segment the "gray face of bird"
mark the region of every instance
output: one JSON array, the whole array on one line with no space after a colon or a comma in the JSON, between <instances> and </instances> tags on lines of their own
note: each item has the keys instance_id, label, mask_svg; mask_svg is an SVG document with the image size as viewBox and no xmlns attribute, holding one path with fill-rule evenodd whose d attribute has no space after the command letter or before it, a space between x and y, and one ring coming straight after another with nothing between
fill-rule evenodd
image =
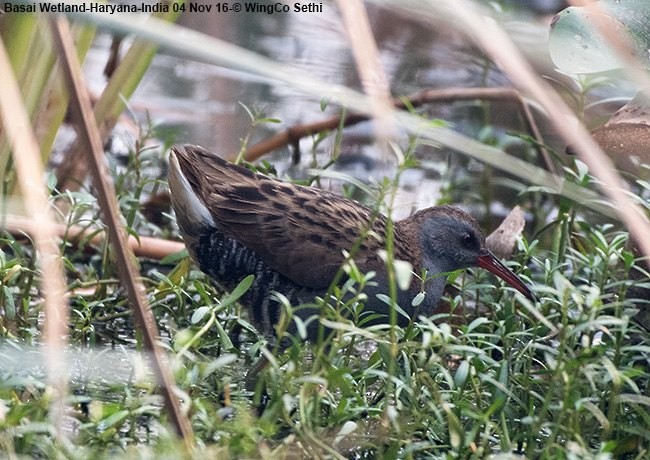
<instances>
[{"instance_id":1,"label":"gray face of bird","mask_svg":"<svg viewBox=\"0 0 650 460\"><path fill-rule=\"evenodd\" d=\"M475 222L471 217L465 218L462 214L452 215L434 215L423 221L421 232L423 251L423 268L427 270L429 274L442 273L475 266L485 269L503 280L530 300L535 302L535 297L523 281L496 258L486 247L485 238Z\"/></svg>"},{"instance_id":2,"label":"gray face of bird","mask_svg":"<svg viewBox=\"0 0 650 460\"><path fill-rule=\"evenodd\" d=\"M423 263L425 269L431 273L448 272L477 265L479 256L486 251L484 237L476 227L474 223L462 220L455 217L439 215L425 219L421 229L421 239L423 246Z\"/></svg>"}]
</instances>

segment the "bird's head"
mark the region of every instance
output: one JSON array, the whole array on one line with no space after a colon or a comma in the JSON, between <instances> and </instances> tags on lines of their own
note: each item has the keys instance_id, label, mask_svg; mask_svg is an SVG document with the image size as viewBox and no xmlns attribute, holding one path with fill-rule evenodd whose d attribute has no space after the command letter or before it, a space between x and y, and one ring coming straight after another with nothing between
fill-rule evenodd
<instances>
[{"instance_id":1,"label":"bird's head","mask_svg":"<svg viewBox=\"0 0 650 460\"><path fill-rule=\"evenodd\" d=\"M529 299L534 301L534 296L521 279L498 260L487 248L485 238L475 219L465 212L451 206L440 206L423 210L412 216L419 227L419 238L421 242L421 258L423 267L430 273L442 273L475 266L485 269L502 279Z\"/></svg>"}]
</instances>

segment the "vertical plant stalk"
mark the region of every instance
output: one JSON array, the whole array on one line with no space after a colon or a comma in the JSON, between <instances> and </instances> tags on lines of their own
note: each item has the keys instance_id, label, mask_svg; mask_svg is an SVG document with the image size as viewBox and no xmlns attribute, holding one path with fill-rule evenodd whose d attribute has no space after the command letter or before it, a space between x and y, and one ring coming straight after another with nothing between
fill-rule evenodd
<instances>
[{"instance_id":1,"label":"vertical plant stalk","mask_svg":"<svg viewBox=\"0 0 650 460\"><path fill-rule=\"evenodd\" d=\"M48 56L47 47L38 34L38 21L35 14L9 14L4 16L0 32L13 72L14 77L19 84L21 92L21 102L30 118L32 117L35 97L37 99L51 72L47 67ZM3 182L0 186L0 195L7 194L19 194L15 189L17 185L11 161L11 149L10 142L2 132L0 132L0 177Z\"/></svg>"},{"instance_id":2,"label":"vertical plant stalk","mask_svg":"<svg viewBox=\"0 0 650 460\"><path fill-rule=\"evenodd\" d=\"M388 79L382 66L378 49L371 28L365 7L361 0L338 0L337 3L342 15L364 91L370 97L370 106L376 133L377 143L385 163L388 161L390 150L389 143L396 131L396 123ZM397 363L398 348L395 327L397 320L397 313L395 308L397 295L394 266L393 241L393 220L389 217L386 231L387 237L386 244L387 258L386 262L388 275L390 300L393 305L390 311L390 322L391 326L390 339L390 361L388 365L389 378L387 383L389 388L386 392L389 398L387 407L394 408L395 390L393 380ZM394 187L390 199L391 205L394 200L395 192ZM386 414L390 419L390 414Z\"/></svg>"},{"instance_id":3,"label":"vertical plant stalk","mask_svg":"<svg viewBox=\"0 0 650 460\"><path fill-rule=\"evenodd\" d=\"M38 145L3 41L0 39L0 73L3 77L3 83L0 88L0 117L3 129L7 134L10 142L16 173L24 199L26 209L31 218L40 224L34 226L33 237L38 255L38 261L41 271L45 314L43 347L45 356L48 384L54 391L50 408L50 418L54 426L57 438L62 441L64 436L62 423L65 410L65 400L67 392L67 374L64 362L64 351L67 340L68 308L65 297L66 287L55 230L44 185L44 169L40 158Z\"/></svg>"},{"instance_id":4,"label":"vertical plant stalk","mask_svg":"<svg viewBox=\"0 0 650 460\"><path fill-rule=\"evenodd\" d=\"M47 161L56 135L64 118L67 108L67 97L57 76L51 71L56 62L49 37L42 34L42 28L46 21L46 17L31 13L6 15L3 19L3 29L0 33L7 49L15 74L23 95L23 103L32 122L33 129L40 147L40 152L44 155L43 162ZM5 186L10 194L16 194L11 164L6 162L10 157L9 145L0 132L0 176L6 182ZM75 33L76 48L80 58L85 55L90 47L95 29L89 26L82 26Z\"/></svg>"},{"instance_id":5,"label":"vertical plant stalk","mask_svg":"<svg viewBox=\"0 0 650 460\"><path fill-rule=\"evenodd\" d=\"M101 138L105 140L113 129L119 116L124 110L127 101L136 90L158 49L157 45L145 40L136 40L120 62L101 95L94 105L94 116L100 129ZM56 172L59 189L76 190L83 181L86 175L81 159L84 154L84 148L76 142L70 154L66 156ZM173 6L184 3L184 0L172 0L170 4L169 12L153 14L154 18L158 17L166 21L175 21L182 10Z\"/></svg>"},{"instance_id":6,"label":"vertical plant stalk","mask_svg":"<svg viewBox=\"0 0 650 460\"><path fill-rule=\"evenodd\" d=\"M80 65L77 59L67 20L62 17L52 19L51 25L55 46L59 55L64 76L70 96L70 107L73 118L76 122L79 141L87 155L93 181L98 193L98 198L108 230L109 238L116 256L119 276L128 293L129 302L143 334L145 345L151 352L153 369L161 386L167 412L178 434L185 442L189 451L192 447L193 435L189 421L180 408L179 402L173 391L175 383L160 346L157 341L159 335L152 312L143 294L144 290L134 263L134 256L127 243L126 232L121 222L115 191L105 160L101 139L91 107L88 93L82 80Z\"/></svg>"},{"instance_id":7,"label":"vertical plant stalk","mask_svg":"<svg viewBox=\"0 0 650 460\"><path fill-rule=\"evenodd\" d=\"M396 128L395 120L392 116L394 110L390 93L390 87L387 76L382 67L378 49L374 39L365 7L360 0L338 0L337 3L342 15L345 27L348 35L358 71L364 91L369 97L377 136L379 143L387 157L389 152L388 145L388 140L392 138Z\"/></svg>"}]
</instances>

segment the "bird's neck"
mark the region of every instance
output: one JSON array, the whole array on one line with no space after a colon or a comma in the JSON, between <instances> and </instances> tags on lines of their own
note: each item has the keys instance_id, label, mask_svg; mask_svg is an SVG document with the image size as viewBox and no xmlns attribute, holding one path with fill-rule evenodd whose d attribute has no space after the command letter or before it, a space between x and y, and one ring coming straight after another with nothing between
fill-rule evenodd
<instances>
[{"instance_id":1,"label":"bird's neck","mask_svg":"<svg viewBox=\"0 0 650 460\"><path fill-rule=\"evenodd\" d=\"M429 315L434 312L443 293L447 279L446 275L440 275L448 269L439 265L439 258L437 254L431 254L423 248L422 243L424 239L422 233L422 223L418 221L419 216L417 214L395 223L395 255L397 259L405 260L412 264L414 276L409 290L400 295L401 305L406 303L409 307L413 299L419 292L426 292L425 297L417 312L419 314Z\"/></svg>"}]
</instances>

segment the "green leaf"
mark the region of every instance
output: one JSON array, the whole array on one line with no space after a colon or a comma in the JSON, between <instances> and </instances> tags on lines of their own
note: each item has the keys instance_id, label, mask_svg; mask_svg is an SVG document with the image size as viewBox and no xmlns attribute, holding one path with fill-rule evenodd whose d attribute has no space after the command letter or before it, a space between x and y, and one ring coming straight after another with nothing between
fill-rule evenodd
<instances>
[{"instance_id":1,"label":"green leaf","mask_svg":"<svg viewBox=\"0 0 650 460\"><path fill-rule=\"evenodd\" d=\"M214 325L218 332L221 343L224 349L229 350L231 350L235 348L229 336L226 332L223 327L219 322L218 320L214 322Z\"/></svg>"},{"instance_id":2,"label":"green leaf","mask_svg":"<svg viewBox=\"0 0 650 460\"><path fill-rule=\"evenodd\" d=\"M189 254L186 248L185 248L177 252L169 254L159 261L161 265L170 265L175 264L181 261L185 258L189 258Z\"/></svg>"},{"instance_id":3,"label":"green leaf","mask_svg":"<svg viewBox=\"0 0 650 460\"><path fill-rule=\"evenodd\" d=\"M333 446L337 446L343 439L355 431L358 427L357 423L353 421L346 421L341 428L337 434L333 442Z\"/></svg>"},{"instance_id":4,"label":"green leaf","mask_svg":"<svg viewBox=\"0 0 650 460\"><path fill-rule=\"evenodd\" d=\"M129 410L119 410L101 421L98 426L98 430L102 431L106 430L110 428L119 427L125 420L129 414Z\"/></svg>"},{"instance_id":5,"label":"green leaf","mask_svg":"<svg viewBox=\"0 0 650 460\"><path fill-rule=\"evenodd\" d=\"M248 275L232 290L230 294L224 297L221 301L220 306L220 310L227 306L231 305L236 302L239 298L245 294L251 286L255 278L254 275Z\"/></svg>"},{"instance_id":6,"label":"green leaf","mask_svg":"<svg viewBox=\"0 0 650 460\"><path fill-rule=\"evenodd\" d=\"M647 0L601 0L591 5L580 7L570 7L557 14L552 23L549 39L549 51L554 64L563 72L577 74L603 72L627 67L626 60L621 58L619 52L609 45L612 38L608 40L601 31L615 30L628 39L634 56L644 68L650 68L650 11Z\"/></svg>"},{"instance_id":7,"label":"green leaf","mask_svg":"<svg viewBox=\"0 0 650 460\"><path fill-rule=\"evenodd\" d=\"M376 294L376 297L381 301L396 310L398 314L410 320L411 318L406 311L401 308L397 303L392 301L390 297L390 296L383 294Z\"/></svg>"},{"instance_id":8,"label":"green leaf","mask_svg":"<svg viewBox=\"0 0 650 460\"><path fill-rule=\"evenodd\" d=\"M293 319L296 326L296 329L298 333L300 338L304 340L307 338L307 328L305 323L300 317L296 316Z\"/></svg>"},{"instance_id":9,"label":"green leaf","mask_svg":"<svg viewBox=\"0 0 650 460\"><path fill-rule=\"evenodd\" d=\"M488 318L484 317L478 317L469 324L467 328L467 332L465 333L468 333L472 331L481 325L482 325L489 322Z\"/></svg>"},{"instance_id":10,"label":"green leaf","mask_svg":"<svg viewBox=\"0 0 650 460\"><path fill-rule=\"evenodd\" d=\"M404 291L410 287L413 273L413 268L412 264L406 261L396 259L393 263L395 272L396 282L399 288Z\"/></svg>"},{"instance_id":11,"label":"green leaf","mask_svg":"<svg viewBox=\"0 0 650 460\"><path fill-rule=\"evenodd\" d=\"M209 312L211 307L207 306L203 306L198 308L197 308L192 315L191 320L190 320L192 324L196 324L200 322Z\"/></svg>"},{"instance_id":12,"label":"green leaf","mask_svg":"<svg viewBox=\"0 0 650 460\"><path fill-rule=\"evenodd\" d=\"M454 384L458 387L462 387L465 383L469 374L470 368L470 364L468 360L463 360L458 367L454 376Z\"/></svg>"},{"instance_id":13,"label":"green leaf","mask_svg":"<svg viewBox=\"0 0 650 460\"><path fill-rule=\"evenodd\" d=\"M391 355L390 346L384 343L378 343L377 347L377 351L378 351L382 361L385 363L388 363L392 361Z\"/></svg>"},{"instance_id":14,"label":"green leaf","mask_svg":"<svg viewBox=\"0 0 650 460\"><path fill-rule=\"evenodd\" d=\"M16 310L13 296L10 289L6 286L3 286L3 295L5 300L4 305L5 315L8 320L14 320L16 315Z\"/></svg>"},{"instance_id":15,"label":"green leaf","mask_svg":"<svg viewBox=\"0 0 650 460\"><path fill-rule=\"evenodd\" d=\"M424 292L419 292L413 299L411 304L412 304L413 307L418 307L424 300L426 296L426 293Z\"/></svg>"},{"instance_id":16,"label":"green leaf","mask_svg":"<svg viewBox=\"0 0 650 460\"><path fill-rule=\"evenodd\" d=\"M448 426L449 434L449 441L452 448L457 449L461 446L463 439L463 435L465 431L455 413L446 404L442 407L444 408L447 415Z\"/></svg>"},{"instance_id":17,"label":"green leaf","mask_svg":"<svg viewBox=\"0 0 650 460\"><path fill-rule=\"evenodd\" d=\"M278 124L282 122L280 119L276 118L261 118L257 120L257 123L273 123Z\"/></svg>"},{"instance_id":18,"label":"green leaf","mask_svg":"<svg viewBox=\"0 0 650 460\"><path fill-rule=\"evenodd\" d=\"M328 98L322 98L320 101L320 109L323 113L325 111L328 106L330 102L330 99Z\"/></svg>"},{"instance_id":19,"label":"green leaf","mask_svg":"<svg viewBox=\"0 0 650 460\"><path fill-rule=\"evenodd\" d=\"M227 353L220 356L207 364L205 368L202 373L203 377L207 377L217 370L226 368L228 366L237 361L237 355L232 353Z\"/></svg>"}]
</instances>

